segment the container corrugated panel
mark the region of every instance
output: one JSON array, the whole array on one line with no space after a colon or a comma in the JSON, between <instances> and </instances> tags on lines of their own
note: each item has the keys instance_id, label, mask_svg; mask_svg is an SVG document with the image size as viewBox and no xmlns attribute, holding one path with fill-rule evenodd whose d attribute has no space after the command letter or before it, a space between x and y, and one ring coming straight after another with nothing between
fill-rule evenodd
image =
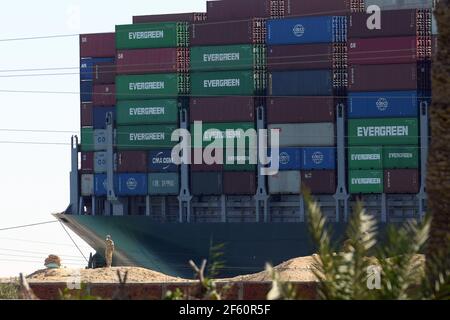
<instances>
[{"instance_id":1,"label":"container corrugated panel","mask_svg":"<svg viewBox=\"0 0 450 320\"><path fill-rule=\"evenodd\" d=\"M352 194L378 194L384 192L384 174L382 170L350 170L349 173L349 192Z\"/></svg>"},{"instance_id":2,"label":"container corrugated panel","mask_svg":"<svg viewBox=\"0 0 450 320\"><path fill-rule=\"evenodd\" d=\"M306 70L302 71L289 71L273 72L269 73L268 91L270 96L329 96L333 95L333 72L330 70Z\"/></svg>"},{"instance_id":3,"label":"container corrugated panel","mask_svg":"<svg viewBox=\"0 0 450 320\"><path fill-rule=\"evenodd\" d=\"M348 166L349 170L379 170L383 169L383 148L378 146L374 147L352 147L348 149Z\"/></svg>"},{"instance_id":4,"label":"container corrugated panel","mask_svg":"<svg viewBox=\"0 0 450 320\"><path fill-rule=\"evenodd\" d=\"M365 0L365 7L367 8L370 6L375 5L379 6L381 10L394 10L415 9L432 9L434 0L415 0L411 1L397 0Z\"/></svg>"},{"instance_id":5,"label":"container corrugated panel","mask_svg":"<svg viewBox=\"0 0 450 320\"><path fill-rule=\"evenodd\" d=\"M187 83L182 83L188 79L186 79L174 73L175 74L154 74L125 76L123 75L116 77L116 100L139 100L153 98L175 97L186 91Z\"/></svg>"},{"instance_id":6,"label":"container corrugated panel","mask_svg":"<svg viewBox=\"0 0 450 320\"><path fill-rule=\"evenodd\" d=\"M92 102L93 98L93 81L81 81L80 84L80 100L83 104L84 103Z\"/></svg>"},{"instance_id":7,"label":"container corrugated panel","mask_svg":"<svg viewBox=\"0 0 450 320\"><path fill-rule=\"evenodd\" d=\"M89 128L81 128L81 151L87 152L88 151L94 151L94 132L92 127L87 127Z\"/></svg>"},{"instance_id":8,"label":"container corrugated panel","mask_svg":"<svg viewBox=\"0 0 450 320\"><path fill-rule=\"evenodd\" d=\"M391 147L384 147L383 154L383 167L386 169L415 169L419 168L419 148L416 146L393 146Z\"/></svg>"},{"instance_id":9,"label":"container corrugated panel","mask_svg":"<svg viewBox=\"0 0 450 320\"><path fill-rule=\"evenodd\" d=\"M279 170L282 171L286 171L301 170L302 166L302 149L300 148L280 148L279 151Z\"/></svg>"},{"instance_id":10,"label":"container corrugated panel","mask_svg":"<svg viewBox=\"0 0 450 320\"><path fill-rule=\"evenodd\" d=\"M149 194L154 196L159 195L165 196L166 195L178 195L180 188L179 177L178 173L152 173L148 175L148 180Z\"/></svg>"},{"instance_id":11,"label":"container corrugated panel","mask_svg":"<svg viewBox=\"0 0 450 320\"><path fill-rule=\"evenodd\" d=\"M148 194L148 179L147 174L118 174L117 177L117 195L122 196L142 196Z\"/></svg>"},{"instance_id":12,"label":"container corrugated panel","mask_svg":"<svg viewBox=\"0 0 450 320\"><path fill-rule=\"evenodd\" d=\"M94 173L106 173L107 169L107 153L105 152L95 152L94 157Z\"/></svg>"},{"instance_id":13,"label":"container corrugated panel","mask_svg":"<svg viewBox=\"0 0 450 320\"><path fill-rule=\"evenodd\" d=\"M158 150L153 150L148 153L148 167L150 172L157 172L155 173L164 172L178 172L178 166L174 164L172 157L172 149L160 149Z\"/></svg>"},{"instance_id":14,"label":"container corrugated panel","mask_svg":"<svg viewBox=\"0 0 450 320\"><path fill-rule=\"evenodd\" d=\"M255 101L253 97L213 97L211 98L191 98L190 103L190 121L192 122L196 121L211 122L253 122L255 119Z\"/></svg>"},{"instance_id":15,"label":"container corrugated panel","mask_svg":"<svg viewBox=\"0 0 450 320\"><path fill-rule=\"evenodd\" d=\"M206 13L200 12L193 13L187 13L167 14L153 15L133 16L133 24L144 23L170 22L178 21L187 22L197 22L206 20Z\"/></svg>"},{"instance_id":16,"label":"container corrugated panel","mask_svg":"<svg viewBox=\"0 0 450 320\"><path fill-rule=\"evenodd\" d=\"M336 148L302 148L302 170L336 170Z\"/></svg>"},{"instance_id":17,"label":"container corrugated panel","mask_svg":"<svg viewBox=\"0 0 450 320\"><path fill-rule=\"evenodd\" d=\"M350 1L346 0L322 0L318 1L304 0L284 0L284 5L286 12L287 16L317 15L338 14L345 14L349 13L351 8Z\"/></svg>"},{"instance_id":18,"label":"container corrugated panel","mask_svg":"<svg viewBox=\"0 0 450 320\"><path fill-rule=\"evenodd\" d=\"M348 118L383 118L406 117L417 117L419 112L418 107L418 100L417 91L391 91L387 92L366 92L350 93L348 97Z\"/></svg>"},{"instance_id":19,"label":"container corrugated panel","mask_svg":"<svg viewBox=\"0 0 450 320\"><path fill-rule=\"evenodd\" d=\"M212 22L220 21L224 21L243 20L248 19L254 17L259 17L261 18L270 17L271 13L271 3L274 1L268 0L247 0L243 1L235 0L228 0L224 1L207 1L207 13L208 21Z\"/></svg>"},{"instance_id":20,"label":"container corrugated panel","mask_svg":"<svg viewBox=\"0 0 450 320\"><path fill-rule=\"evenodd\" d=\"M116 53L115 40L115 33L100 33L98 34L84 34L80 35L80 56L88 58L114 57Z\"/></svg>"},{"instance_id":21,"label":"container corrugated panel","mask_svg":"<svg viewBox=\"0 0 450 320\"><path fill-rule=\"evenodd\" d=\"M304 124L272 124L268 126L269 130L280 130L280 147L296 147L300 146L307 147L328 147L335 146L336 142L335 137L335 127L334 123L308 123Z\"/></svg>"},{"instance_id":22,"label":"container corrugated panel","mask_svg":"<svg viewBox=\"0 0 450 320\"><path fill-rule=\"evenodd\" d=\"M105 174L95 174L94 177L94 195L97 196L106 196L107 194L107 175Z\"/></svg>"},{"instance_id":23,"label":"container corrugated panel","mask_svg":"<svg viewBox=\"0 0 450 320\"><path fill-rule=\"evenodd\" d=\"M156 99L154 100L144 100L122 101L117 101L117 124L120 125L154 124L167 123L178 123L179 114L178 107L178 103L176 99Z\"/></svg>"},{"instance_id":24,"label":"container corrugated panel","mask_svg":"<svg viewBox=\"0 0 450 320\"><path fill-rule=\"evenodd\" d=\"M300 171L281 171L276 175L268 177L269 193L272 194L299 194L301 185L301 176Z\"/></svg>"},{"instance_id":25,"label":"container corrugated panel","mask_svg":"<svg viewBox=\"0 0 450 320\"><path fill-rule=\"evenodd\" d=\"M112 63L99 63L95 65L94 64L94 69L93 80L94 84L105 85L113 84L115 83L116 71L116 66L114 62Z\"/></svg>"},{"instance_id":26,"label":"container corrugated panel","mask_svg":"<svg viewBox=\"0 0 450 320\"><path fill-rule=\"evenodd\" d=\"M192 194L196 196L209 195L221 195L223 192L223 174L220 172L191 172L191 188Z\"/></svg>"},{"instance_id":27,"label":"container corrugated panel","mask_svg":"<svg viewBox=\"0 0 450 320\"><path fill-rule=\"evenodd\" d=\"M148 165L147 157L147 153L144 151L121 151L116 154L117 163L117 167L116 171L120 173L146 173Z\"/></svg>"},{"instance_id":28,"label":"container corrugated panel","mask_svg":"<svg viewBox=\"0 0 450 320\"><path fill-rule=\"evenodd\" d=\"M248 138L246 134L249 130L253 130L253 133L255 133L255 124L248 122L243 122L241 123L202 123L202 131L200 132L199 128L191 126L191 132L193 141L192 143L194 148L206 147L214 141L222 141L224 148L229 142L233 142L236 147L240 141L241 143L246 142L248 146ZM196 144L201 141L202 142L202 146Z\"/></svg>"},{"instance_id":29,"label":"container corrugated panel","mask_svg":"<svg viewBox=\"0 0 450 320\"><path fill-rule=\"evenodd\" d=\"M215 163L211 164L206 164L204 160L203 159L203 153L205 150L201 148L193 148L191 151L192 161L192 165L191 163L190 168L191 172L222 172L224 169L224 165ZM212 155L214 156L217 154L215 153Z\"/></svg>"},{"instance_id":30,"label":"container corrugated panel","mask_svg":"<svg viewBox=\"0 0 450 320\"><path fill-rule=\"evenodd\" d=\"M223 167L224 171L233 171L237 172L250 171L256 171L257 167L257 156L256 149L254 150L253 159L250 155L251 150L248 148L245 149L235 148L233 152L229 150L223 149L223 153L225 156L224 161L224 165Z\"/></svg>"},{"instance_id":31,"label":"container corrugated panel","mask_svg":"<svg viewBox=\"0 0 450 320\"><path fill-rule=\"evenodd\" d=\"M336 120L335 113L334 97L308 97L283 97L269 98L267 101L267 121L269 124L280 123L308 123L333 122Z\"/></svg>"},{"instance_id":32,"label":"container corrugated panel","mask_svg":"<svg viewBox=\"0 0 450 320\"><path fill-rule=\"evenodd\" d=\"M384 170L384 188L386 193L391 194L418 194L420 187L420 176L418 170L410 169L405 169L401 170Z\"/></svg>"},{"instance_id":33,"label":"container corrugated panel","mask_svg":"<svg viewBox=\"0 0 450 320\"><path fill-rule=\"evenodd\" d=\"M256 174L253 172L225 172L223 175L223 182L224 194L229 195L256 195Z\"/></svg>"},{"instance_id":34,"label":"container corrugated panel","mask_svg":"<svg viewBox=\"0 0 450 320\"><path fill-rule=\"evenodd\" d=\"M84 127L92 127L93 125L93 104L89 102L90 103L81 103L81 126Z\"/></svg>"},{"instance_id":35,"label":"container corrugated panel","mask_svg":"<svg viewBox=\"0 0 450 320\"><path fill-rule=\"evenodd\" d=\"M103 151L107 149L107 134L106 130L102 129L96 129L98 130L93 130L94 146L94 151Z\"/></svg>"},{"instance_id":36,"label":"container corrugated panel","mask_svg":"<svg viewBox=\"0 0 450 320\"><path fill-rule=\"evenodd\" d=\"M127 49L163 48L185 47L188 45L189 35L188 24L181 22L163 22L159 23L153 23L116 26L116 46L118 50Z\"/></svg>"},{"instance_id":37,"label":"container corrugated panel","mask_svg":"<svg viewBox=\"0 0 450 320\"><path fill-rule=\"evenodd\" d=\"M95 67L97 64L104 63L114 63L114 58L82 58L80 61L80 80L94 80Z\"/></svg>"},{"instance_id":38,"label":"container corrugated panel","mask_svg":"<svg viewBox=\"0 0 450 320\"><path fill-rule=\"evenodd\" d=\"M94 129L106 129L106 117L108 113L112 113L113 117L113 121L114 121L116 113L116 108L114 107L94 107L93 110L93 125Z\"/></svg>"},{"instance_id":39,"label":"container corrugated panel","mask_svg":"<svg viewBox=\"0 0 450 320\"><path fill-rule=\"evenodd\" d=\"M371 119L349 120L348 123L348 144L351 146L364 146L397 145L418 145L419 141L419 135L418 120L411 118L399 118L397 119Z\"/></svg>"},{"instance_id":40,"label":"container corrugated panel","mask_svg":"<svg viewBox=\"0 0 450 320\"><path fill-rule=\"evenodd\" d=\"M115 85L94 85L93 88L93 97L92 101L94 106L115 106L116 102L116 94Z\"/></svg>"},{"instance_id":41,"label":"container corrugated panel","mask_svg":"<svg viewBox=\"0 0 450 320\"><path fill-rule=\"evenodd\" d=\"M81 170L79 170L83 173L92 173L94 170L94 153L92 152L81 152Z\"/></svg>"},{"instance_id":42,"label":"container corrugated panel","mask_svg":"<svg viewBox=\"0 0 450 320\"><path fill-rule=\"evenodd\" d=\"M214 96L233 95L252 96L258 89L262 90L264 87L261 83L259 88L253 71L224 71L220 72L197 72L191 74L191 94L194 96Z\"/></svg>"},{"instance_id":43,"label":"container corrugated panel","mask_svg":"<svg viewBox=\"0 0 450 320\"><path fill-rule=\"evenodd\" d=\"M92 196L94 193L94 175L92 174L82 174L81 177L81 195L84 196Z\"/></svg>"},{"instance_id":44,"label":"container corrugated panel","mask_svg":"<svg viewBox=\"0 0 450 320\"><path fill-rule=\"evenodd\" d=\"M125 50L119 50L117 53L117 74L122 75L156 73L168 73L177 72L178 50L177 48L159 48L155 49L147 49Z\"/></svg>"},{"instance_id":45,"label":"container corrugated panel","mask_svg":"<svg viewBox=\"0 0 450 320\"><path fill-rule=\"evenodd\" d=\"M323 16L321 17L312 17L268 20L267 25L267 45L274 45L305 44L320 43L343 42L347 40L346 20L347 18L343 16Z\"/></svg>"},{"instance_id":46,"label":"container corrugated panel","mask_svg":"<svg viewBox=\"0 0 450 320\"><path fill-rule=\"evenodd\" d=\"M143 125L139 126L117 126L117 148L124 150L142 150L166 148L171 148L177 143L171 141L171 135L178 127L174 125Z\"/></svg>"},{"instance_id":47,"label":"container corrugated panel","mask_svg":"<svg viewBox=\"0 0 450 320\"><path fill-rule=\"evenodd\" d=\"M311 193L316 195L323 194L335 194L337 189L336 178L336 171L332 170L315 170L311 171L301 171L301 176L300 178L302 186L310 190Z\"/></svg>"}]
</instances>

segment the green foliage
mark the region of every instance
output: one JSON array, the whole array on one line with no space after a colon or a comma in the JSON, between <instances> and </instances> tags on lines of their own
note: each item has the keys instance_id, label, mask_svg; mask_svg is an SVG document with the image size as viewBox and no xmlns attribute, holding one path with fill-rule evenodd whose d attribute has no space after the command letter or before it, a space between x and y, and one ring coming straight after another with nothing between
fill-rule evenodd
<instances>
[{"instance_id":1,"label":"green foliage","mask_svg":"<svg viewBox=\"0 0 450 320\"><path fill-rule=\"evenodd\" d=\"M267 296L267 300L294 300L298 299L297 293L295 288L293 284L288 282L281 281L279 273L269 264L266 264L266 271L270 274L272 281L272 287L270 291Z\"/></svg>"},{"instance_id":2,"label":"green foliage","mask_svg":"<svg viewBox=\"0 0 450 320\"><path fill-rule=\"evenodd\" d=\"M211 242L210 248L209 259L210 263L208 265L207 272L207 276L210 278L216 278L224 268L226 263L223 259L224 254L223 252L225 248L225 244L221 244L213 245Z\"/></svg>"},{"instance_id":3,"label":"green foliage","mask_svg":"<svg viewBox=\"0 0 450 320\"><path fill-rule=\"evenodd\" d=\"M178 288L174 291L167 291L164 300L185 300L185 296L182 290Z\"/></svg>"},{"instance_id":4,"label":"green foliage","mask_svg":"<svg viewBox=\"0 0 450 320\"><path fill-rule=\"evenodd\" d=\"M15 283L0 283L0 300L16 300L20 298L19 291L19 287L17 282L13 282Z\"/></svg>"},{"instance_id":5,"label":"green foliage","mask_svg":"<svg viewBox=\"0 0 450 320\"><path fill-rule=\"evenodd\" d=\"M65 288L63 291L59 290L59 300L103 300L99 297L97 297L90 295L89 290L86 284L84 283L82 284L81 285L81 289L77 290L70 290L69 288Z\"/></svg>"}]
</instances>

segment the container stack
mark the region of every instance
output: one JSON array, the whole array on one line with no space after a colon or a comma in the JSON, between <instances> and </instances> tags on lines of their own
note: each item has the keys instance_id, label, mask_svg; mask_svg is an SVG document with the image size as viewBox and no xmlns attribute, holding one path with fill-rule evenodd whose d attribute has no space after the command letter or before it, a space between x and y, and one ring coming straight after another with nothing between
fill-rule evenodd
<instances>
[{"instance_id":1,"label":"container stack","mask_svg":"<svg viewBox=\"0 0 450 320\"><path fill-rule=\"evenodd\" d=\"M383 28L379 30L369 30L366 25L368 14L353 14L349 19L349 90L348 113L348 154L349 188L351 194L415 194L419 192L420 184L420 123L419 114L423 102L428 102L431 95L430 63L431 57L431 11L426 9L383 11Z\"/></svg>"}]
</instances>

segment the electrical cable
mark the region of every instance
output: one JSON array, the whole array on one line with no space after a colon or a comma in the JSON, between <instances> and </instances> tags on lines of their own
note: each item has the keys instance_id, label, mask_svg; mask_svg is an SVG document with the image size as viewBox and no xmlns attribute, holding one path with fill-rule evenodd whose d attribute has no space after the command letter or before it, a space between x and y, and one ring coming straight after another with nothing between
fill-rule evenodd
<instances>
[{"instance_id":1,"label":"electrical cable","mask_svg":"<svg viewBox=\"0 0 450 320\"><path fill-rule=\"evenodd\" d=\"M61 225L64 230L71 240L82 256L87 263L89 263L89 261L85 256L80 248L74 240L70 234L67 230L64 225L61 221L58 221Z\"/></svg>"},{"instance_id":2,"label":"electrical cable","mask_svg":"<svg viewBox=\"0 0 450 320\"><path fill-rule=\"evenodd\" d=\"M4 228L0 228L0 231L7 231L12 230L25 228L37 226L42 225L54 223L59 222L57 221L46 221L48 222L44 222L32 224L17 226Z\"/></svg>"}]
</instances>

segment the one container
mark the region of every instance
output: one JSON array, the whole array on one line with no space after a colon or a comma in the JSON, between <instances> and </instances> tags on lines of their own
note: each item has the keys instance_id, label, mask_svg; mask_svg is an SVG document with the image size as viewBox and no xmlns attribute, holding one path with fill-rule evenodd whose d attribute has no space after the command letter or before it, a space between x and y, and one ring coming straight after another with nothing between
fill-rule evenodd
<instances>
[{"instance_id":1,"label":"one container","mask_svg":"<svg viewBox=\"0 0 450 320\"><path fill-rule=\"evenodd\" d=\"M204 160L203 153L205 150L200 148L193 148L191 151L191 163L190 168L191 172L222 172L224 169L224 165L222 164L215 163L211 164L207 164ZM197 161L194 154L198 153L198 159ZM213 156L217 155L214 152Z\"/></svg>"},{"instance_id":2,"label":"one container","mask_svg":"<svg viewBox=\"0 0 450 320\"><path fill-rule=\"evenodd\" d=\"M93 80L94 84L103 85L107 85L116 83L115 82L116 70L116 66L114 62L110 62L108 63L99 63L94 65L94 69Z\"/></svg>"},{"instance_id":3,"label":"one container","mask_svg":"<svg viewBox=\"0 0 450 320\"><path fill-rule=\"evenodd\" d=\"M270 96L329 96L333 95L333 72L330 70L306 70L302 71L287 71L273 72L269 73L268 91Z\"/></svg>"},{"instance_id":4,"label":"one container","mask_svg":"<svg viewBox=\"0 0 450 320\"><path fill-rule=\"evenodd\" d=\"M117 74L122 75L157 73L168 73L177 72L178 52L179 52L177 48L158 48L156 49L119 50L117 53Z\"/></svg>"},{"instance_id":5,"label":"one container","mask_svg":"<svg viewBox=\"0 0 450 320\"><path fill-rule=\"evenodd\" d=\"M280 148L279 151L279 170L282 171L286 171L301 170L302 166L302 149L300 148Z\"/></svg>"},{"instance_id":6,"label":"one container","mask_svg":"<svg viewBox=\"0 0 450 320\"><path fill-rule=\"evenodd\" d=\"M156 99L154 100L126 100L117 102L117 124L120 125L156 124L165 123L178 123L179 113L177 99Z\"/></svg>"},{"instance_id":7,"label":"one container","mask_svg":"<svg viewBox=\"0 0 450 320\"><path fill-rule=\"evenodd\" d=\"M302 171L300 179L301 179L301 185L309 189L312 194L335 194L337 189L336 178L336 171L332 170L316 170L312 171Z\"/></svg>"},{"instance_id":8,"label":"one container","mask_svg":"<svg viewBox=\"0 0 450 320\"><path fill-rule=\"evenodd\" d=\"M86 152L90 151L94 151L94 132L92 127L84 127L86 128L81 128L81 151Z\"/></svg>"},{"instance_id":9,"label":"one container","mask_svg":"<svg viewBox=\"0 0 450 320\"><path fill-rule=\"evenodd\" d=\"M437 22L435 15L433 15L432 18L432 35L436 36L437 34L438 36L439 32Z\"/></svg>"},{"instance_id":10,"label":"one container","mask_svg":"<svg viewBox=\"0 0 450 320\"><path fill-rule=\"evenodd\" d=\"M94 145L94 151L103 151L107 149L107 134L106 130L102 129L97 129L99 130L93 130L93 136L94 142L93 147Z\"/></svg>"},{"instance_id":11,"label":"one container","mask_svg":"<svg viewBox=\"0 0 450 320\"><path fill-rule=\"evenodd\" d=\"M243 20L248 19L254 17L262 17L260 18L270 17L271 13L271 7L274 1L268 0L248 0L244 1L234 0L228 0L224 1L207 1L207 13L208 21L213 22L220 21L224 21Z\"/></svg>"},{"instance_id":12,"label":"one container","mask_svg":"<svg viewBox=\"0 0 450 320\"><path fill-rule=\"evenodd\" d=\"M148 178L146 174L119 174L117 180L117 186L116 191L118 196L143 196L148 194Z\"/></svg>"},{"instance_id":13,"label":"one container","mask_svg":"<svg viewBox=\"0 0 450 320\"><path fill-rule=\"evenodd\" d=\"M396 10L413 9L417 9L421 8L426 9L432 8L433 4L433 0L418 0L414 1L392 0L365 0L365 5L366 9L371 6L375 5L379 6L381 10Z\"/></svg>"},{"instance_id":14,"label":"one container","mask_svg":"<svg viewBox=\"0 0 450 320\"><path fill-rule=\"evenodd\" d=\"M350 170L349 173L349 192L352 194L379 194L384 192L384 174L382 170Z\"/></svg>"},{"instance_id":15,"label":"one container","mask_svg":"<svg viewBox=\"0 0 450 320\"><path fill-rule=\"evenodd\" d=\"M364 92L350 93L348 99L348 118L383 118L406 117L417 117L419 112L418 107L418 100L417 91L391 91L387 92Z\"/></svg>"},{"instance_id":16,"label":"one container","mask_svg":"<svg viewBox=\"0 0 450 320\"><path fill-rule=\"evenodd\" d=\"M417 146L419 142L419 135L418 120L411 118L400 118L396 119L368 119L348 120L348 144L351 146L369 146L392 145L406 145Z\"/></svg>"},{"instance_id":17,"label":"one container","mask_svg":"<svg viewBox=\"0 0 450 320\"><path fill-rule=\"evenodd\" d=\"M166 148L171 148L177 143L172 141L171 140L172 133L179 127L172 125L143 125L139 126L121 126L117 127L117 148L121 150L142 150Z\"/></svg>"},{"instance_id":18,"label":"one container","mask_svg":"<svg viewBox=\"0 0 450 320\"><path fill-rule=\"evenodd\" d=\"M116 108L114 107L94 107L93 110L93 123L94 129L106 129L106 118L108 113L112 113L113 117L113 121L115 121Z\"/></svg>"},{"instance_id":19,"label":"one container","mask_svg":"<svg viewBox=\"0 0 450 320\"><path fill-rule=\"evenodd\" d=\"M192 193L196 196L211 195L221 195L223 192L223 174L220 172L191 172L191 189Z\"/></svg>"},{"instance_id":20,"label":"one container","mask_svg":"<svg viewBox=\"0 0 450 320\"><path fill-rule=\"evenodd\" d=\"M273 195L278 194L287 194L285 195L294 194L300 194L301 182L301 177L300 171L281 171L276 175L268 177L269 193Z\"/></svg>"},{"instance_id":21,"label":"one container","mask_svg":"<svg viewBox=\"0 0 450 320\"><path fill-rule=\"evenodd\" d=\"M148 175L148 186L149 188L148 193L153 196L178 195L180 190L179 175L178 173L152 173Z\"/></svg>"},{"instance_id":22,"label":"one container","mask_svg":"<svg viewBox=\"0 0 450 320\"><path fill-rule=\"evenodd\" d=\"M147 157L147 153L144 151L122 151L117 153L116 158L117 156L117 172L122 173L146 173L148 165Z\"/></svg>"},{"instance_id":23,"label":"one container","mask_svg":"<svg viewBox=\"0 0 450 320\"><path fill-rule=\"evenodd\" d=\"M249 139L252 138L254 142L256 137L255 124L248 122L244 122L242 123L203 123L200 131L200 127L195 127L191 124L192 143L194 148L206 147L214 141L222 141L222 147L226 147L228 143L234 143L235 147L240 143L245 143L249 146ZM202 144L200 147L200 141Z\"/></svg>"},{"instance_id":24,"label":"one container","mask_svg":"<svg viewBox=\"0 0 450 320\"><path fill-rule=\"evenodd\" d=\"M190 121L192 122L196 121L211 122L253 122L255 119L255 101L253 97L213 97L211 98L191 98L190 103Z\"/></svg>"},{"instance_id":25,"label":"one container","mask_svg":"<svg viewBox=\"0 0 450 320\"><path fill-rule=\"evenodd\" d=\"M84 34L80 35L80 56L88 58L95 58L108 57L106 58L114 57L116 53L115 40L115 33L98 33L96 34Z\"/></svg>"},{"instance_id":26,"label":"one container","mask_svg":"<svg viewBox=\"0 0 450 320\"><path fill-rule=\"evenodd\" d=\"M182 87L187 84L183 82L187 80L176 74L150 74L146 75L140 75L126 76L122 75L116 77L117 100L140 100L152 98L157 98L174 97L183 92Z\"/></svg>"},{"instance_id":27,"label":"one container","mask_svg":"<svg viewBox=\"0 0 450 320\"><path fill-rule=\"evenodd\" d=\"M198 22L206 20L206 13L200 12L196 12L194 13L187 13L167 14L153 15L133 16L133 24L144 23L150 23L163 22L171 21L194 22Z\"/></svg>"},{"instance_id":28,"label":"one container","mask_svg":"<svg viewBox=\"0 0 450 320\"><path fill-rule=\"evenodd\" d=\"M350 12L351 6L350 1L346 0L323 0L319 1L303 0L283 0L287 16L300 16L304 15L308 16L313 15L340 14L346 14Z\"/></svg>"},{"instance_id":29,"label":"one container","mask_svg":"<svg viewBox=\"0 0 450 320\"><path fill-rule=\"evenodd\" d=\"M89 103L81 103L81 126L84 127L92 127L93 125L93 105L90 101Z\"/></svg>"},{"instance_id":30,"label":"one container","mask_svg":"<svg viewBox=\"0 0 450 320\"><path fill-rule=\"evenodd\" d=\"M165 172L178 172L178 166L174 164L172 157L172 149L160 149L158 150L153 150L148 153L148 168L150 172L154 172L158 173Z\"/></svg>"},{"instance_id":31,"label":"one container","mask_svg":"<svg viewBox=\"0 0 450 320\"><path fill-rule=\"evenodd\" d=\"M81 81L88 80L94 80L95 76L94 77L95 71L95 66L102 63L108 63L113 64L115 59L113 58L81 58L80 63L80 79Z\"/></svg>"},{"instance_id":32,"label":"one container","mask_svg":"<svg viewBox=\"0 0 450 320\"><path fill-rule=\"evenodd\" d=\"M256 195L256 174L253 172L225 172L223 175L223 182L224 194L229 195Z\"/></svg>"},{"instance_id":33,"label":"one container","mask_svg":"<svg viewBox=\"0 0 450 320\"><path fill-rule=\"evenodd\" d=\"M336 148L302 148L302 170L336 170Z\"/></svg>"},{"instance_id":34,"label":"one container","mask_svg":"<svg viewBox=\"0 0 450 320\"><path fill-rule=\"evenodd\" d=\"M95 174L94 177L94 195L99 197L108 195L107 194L107 175L105 174Z\"/></svg>"},{"instance_id":35,"label":"one container","mask_svg":"<svg viewBox=\"0 0 450 320\"><path fill-rule=\"evenodd\" d=\"M81 195L84 196L90 196L94 195L94 175L92 174L82 174L81 177Z\"/></svg>"},{"instance_id":36,"label":"one container","mask_svg":"<svg viewBox=\"0 0 450 320\"><path fill-rule=\"evenodd\" d=\"M299 146L310 147L328 147L335 146L336 142L335 137L335 127L334 123L308 123L304 124L272 124L268 126L268 130L279 130L280 134L280 147L295 147Z\"/></svg>"},{"instance_id":37,"label":"one container","mask_svg":"<svg viewBox=\"0 0 450 320\"><path fill-rule=\"evenodd\" d=\"M116 102L116 98L115 94L116 94L114 85L94 85L93 88L93 105L96 106L115 106Z\"/></svg>"},{"instance_id":38,"label":"one container","mask_svg":"<svg viewBox=\"0 0 450 320\"><path fill-rule=\"evenodd\" d=\"M415 169L419 168L419 148L416 146L393 146L391 147L384 147L383 156L383 167L386 169Z\"/></svg>"},{"instance_id":39,"label":"one container","mask_svg":"<svg viewBox=\"0 0 450 320\"><path fill-rule=\"evenodd\" d=\"M311 17L299 18L279 19L269 20L267 23L267 45L273 45L305 44L320 43L345 42L347 38L346 21L347 18L343 16L322 16L320 17Z\"/></svg>"},{"instance_id":40,"label":"one container","mask_svg":"<svg viewBox=\"0 0 450 320\"><path fill-rule=\"evenodd\" d=\"M118 50L127 49L163 48L185 47L188 45L189 35L188 24L181 22L163 22L159 23L153 23L116 26L116 46Z\"/></svg>"},{"instance_id":41,"label":"one container","mask_svg":"<svg viewBox=\"0 0 450 320\"><path fill-rule=\"evenodd\" d=\"M348 166L349 170L379 170L383 169L383 148L378 146L374 147L352 147L348 149Z\"/></svg>"},{"instance_id":42,"label":"one container","mask_svg":"<svg viewBox=\"0 0 450 320\"><path fill-rule=\"evenodd\" d=\"M224 171L233 171L237 172L250 171L256 171L257 167L257 160L258 158L257 149L252 149L248 148L236 148L231 151L224 148L223 153L225 156L224 161L224 165L223 167ZM252 158L250 152L254 152Z\"/></svg>"},{"instance_id":43,"label":"one container","mask_svg":"<svg viewBox=\"0 0 450 320\"><path fill-rule=\"evenodd\" d=\"M414 169L405 169L401 170L384 170L384 186L386 194L418 194L420 187L420 180L419 171Z\"/></svg>"},{"instance_id":44,"label":"one container","mask_svg":"<svg viewBox=\"0 0 450 320\"><path fill-rule=\"evenodd\" d=\"M92 152L82 152L81 155L81 170L79 170L83 173L93 173L94 171L94 153Z\"/></svg>"},{"instance_id":45,"label":"one container","mask_svg":"<svg viewBox=\"0 0 450 320\"><path fill-rule=\"evenodd\" d=\"M80 84L80 101L83 103L87 103L92 102L93 98L93 81L81 81Z\"/></svg>"},{"instance_id":46,"label":"one container","mask_svg":"<svg viewBox=\"0 0 450 320\"><path fill-rule=\"evenodd\" d=\"M204 97L215 96L232 95L251 96L255 93L256 87L255 75L253 71L225 71L223 72L197 72L191 74L191 95L196 96Z\"/></svg>"},{"instance_id":47,"label":"one container","mask_svg":"<svg viewBox=\"0 0 450 320\"><path fill-rule=\"evenodd\" d=\"M107 153L105 152L95 152L94 155L94 173L106 173L107 169Z\"/></svg>"},{"instance_id":48,"label":"one container","mask_svg":"<svg viewBox=\"0 0 450 320\"><path fill-rule=\"evenodd\" d=\"M308 123L331 122L336 121L335 112L334 98L327 96L325 97L282 97L268 98L267 103L267 121L269 124L282 123Z\"/></svg>"}]
</instances>

